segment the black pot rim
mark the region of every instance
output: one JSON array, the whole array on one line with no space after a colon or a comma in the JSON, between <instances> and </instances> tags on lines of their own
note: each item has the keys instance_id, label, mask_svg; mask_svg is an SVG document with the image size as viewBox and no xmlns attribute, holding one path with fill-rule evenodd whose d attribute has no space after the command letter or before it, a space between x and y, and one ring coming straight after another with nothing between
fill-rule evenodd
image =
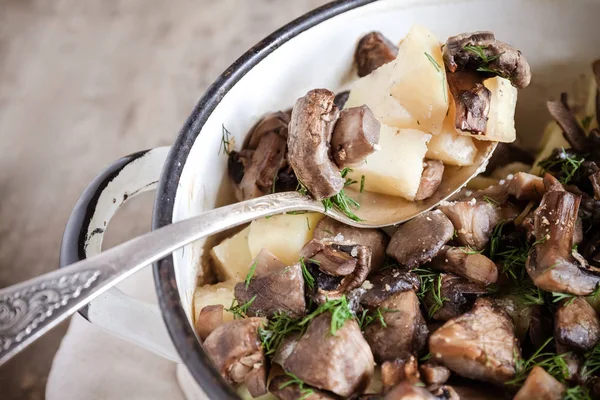
<instances>
[{"instance_id":1,"label":"black pot rim","mask_svg":"<svg viewBox=\"0 0 600 400\"><path fill-rule=\"evenodd\" d=\"M370 3L377 0L338 0L316 9L296 19L268 36L250 49L221 74L202 96L180 131L170 150L159 180L153 214L152 229L156 229L171 223L176 192L183 169L191 149L201 129L218 104L235 84L258 63L287 41L301 33L337 15ZM153 264L154 275L159 304L170 336L182 360L194 378L202 387L210 399L235 399L239 398L235 392L221 377L203 351L187 318L179 296L174 269L173 257L169 256Z\"/></svg>"}]
</instances>

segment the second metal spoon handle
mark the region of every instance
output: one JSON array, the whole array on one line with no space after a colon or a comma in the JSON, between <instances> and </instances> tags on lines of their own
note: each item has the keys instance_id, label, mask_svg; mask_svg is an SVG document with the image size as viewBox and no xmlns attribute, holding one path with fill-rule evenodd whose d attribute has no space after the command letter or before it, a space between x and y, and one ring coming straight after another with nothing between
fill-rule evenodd
<instances>
[{"instance_id":1,"label":"second metal spoon handle","mask_svg":"<svg viewBox=\"0 0 600 400\"><path fill-rule=\"evenodd\" d=\"M212 210L195 217L172 224L133 239L90 258L30 280L0 290L0 366L35 340L106 290L147 265L164 257L180 247L207 236L271 214L302 210L323 212L323 207L295 191L269 195Z\"/></svg>"}]
</instances>

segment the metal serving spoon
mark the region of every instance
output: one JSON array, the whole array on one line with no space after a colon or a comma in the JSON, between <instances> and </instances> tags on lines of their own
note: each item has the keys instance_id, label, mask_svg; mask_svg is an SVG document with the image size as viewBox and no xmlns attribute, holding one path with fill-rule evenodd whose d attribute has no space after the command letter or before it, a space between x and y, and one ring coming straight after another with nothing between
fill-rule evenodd
<instances>
[{"instance_id":1,"label":"metal serving spoon","mask_svg":"<svg viewBox=\"0 0 600 400\"><path fill-rule=\"evenodd\" d=\"M483 171L496 146L494 142L479 142L480 150L475 164L467 167L446 167L442 183L432 198L418 202L411 202L395 197L364 192L360 193L348 189L348 194L360 203L360 209L355 212L363 220L357 223L335 208L325 211L322 203L297 192L277 193L211 210L195 217L166 226L133 239L99 254L66 267L0 290L0 366L52 328L105 291L146 266L166 256L181 247L202 238L265 216L296 211L309 211L323 213L346 224L361 228L379 228L402 223L434 207L457 192L479 173ZM45 295L44 289L49 282L58 282L68 286L70 280L82 276L88 277L82 289L63 299L63 305L31 320L31 316L27 312L27 302L21 299L24 292L30 297L39 297L42 301Z\"/></svg>"}]
</instances>

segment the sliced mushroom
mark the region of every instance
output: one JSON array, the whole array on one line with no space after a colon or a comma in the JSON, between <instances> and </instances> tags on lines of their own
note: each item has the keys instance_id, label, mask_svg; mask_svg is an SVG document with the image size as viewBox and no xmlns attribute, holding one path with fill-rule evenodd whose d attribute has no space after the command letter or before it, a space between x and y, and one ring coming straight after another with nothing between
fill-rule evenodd
<instances>
[{"instance_id":1,"label":"sliced mushroom","mask_svg":"<svg viewBox=\"0 0 600 400\"><path fill-rule=\"evenodd\" d=\"M258 331L267 321L262 318L246 318L225 323L214 330L206 339L203 344L204 350L224 379L231 384L252 381L255 388L257 375L252 373L254 369L259 369L264 365L265 360ZM263 378L266 380L266 373Z\"/></svg>"},{"instance_id":2,"label":"sliced mushroom","mask_svg":"<svg viewBox=\"0 0 600 400\"><path fill-rule=\"evenodd\" d=\"M416 201L424 200L431 197L436 191L442 181L444 170L444 164L438 160L425 160L423 172L421 178L420 184L415 197Z\"/></svg>"},{"instance_id":3,"label":"sliced mushroom","mask_svg":"<svg viewBox=\"0 0 600 400\"><path fill-rule=\"evenodd\" d=\"M585 131L575 116L571 111L567 103L567 96L564 92L561 96L561 100L551 101L546 102L548 110L563 131L563 135L573 149L579 152L585 152L588 147L588 142Z\"/></svg>"},{"instance_id":4,"label":"sliced mushroom","mask_svg":"<svg viewBox=\"0 0 600 400\"><path fill-rule=\"evenodd\" d=\"M529 374L523 385L514 398L514 400L528 400L532 399L547 400L561 400L566 389L565 386L548 373L540 366L535 366Z\"/></svg>"},{"instance_id":5,"label":"sliced mushroom","mask_svg":"<svg viewBox=\"0 0 600 400\"><path fill-rule=\"evenodd\" d=\"M476 253L464 248L456 247L444 246L440 252L431 262L431 267L436 270L455 274L472 282L486 286L496 282L498 278L498 269L495 263L487 257L482 254Z\"/></svg>"},{"instance_id":6,"label":"sliced mushroom","mask_svg":"<svg viewBox=\"0 0 600 400\"><path fill-rule=\"evenodd\" d=\"M394 389L387 393L383 400L436 400L438 399L425 389L421 387L412 384L408 382L402 382L393 388Z\"/></svg>"},{"instance_id":7,"label":"sliced mushroom","mask_svg":"<svg viewBox=\"0 0 600 400\"><path fill-rule=\"evenodd\" d=\"M438 210L433 210L421 214L400 226L394 234L387 248L387 254L397 260L400 264L409 268L414 268L421 264L429 261L438 254L441 249L452 237L454 232L454 228L451 222L443 213Z\"/></svg>"},{"instance_id":8,"label":"sliced mushroom","mask_svg":"<svg viewBox=\"0 0 600 400\"><path fill-rule=\"evenodd\" d=\"M311 296L318 304L322 304L329 299L335 299L361 286L371 271L371 249L365 246L353 244L337 243L327 240L313 240L303 247L300 254L309 270L314 277L315 283Z\"/></svg>"},{"instance_id":9,"label":"sliced mushroom","mask_svg":"<svg viewBox=\"0 0 600 400\"><path fill-rule=\"evenodd\" d=\"M573 239L581 196L578 196L564 190L555 178L547 174L544 178L547 190L540 205L535 213L535 224L536 242L527 260L526 268L529 275L537 286L543 290L578 295L587 295L593 292L600 282L600 274L580 264L573 255Z\"/></svg>"},{"instance_id":10,"label":"sliced mushroom","mask_svg":"<svg viewBox=\"0 0 600 400\"><path fill-rule=\"evenodd\" d=\"M520 51L503 42L496 40L493 32L480 31L472 33L465 33L448 38L443 49L443 54L446 67L451 73L467 70L476 71L485 76L497 75L510 80L513 86L522 89L529 85L531 78L530 66Z\"/></svg>"},{"instance_id":11,"label":"sliced mushroom","mask_svg":"<svg viewBox=\"0 0 600 400\"><path fill-rule=\"evenodd\" d=\"M377 229L371 229L357 228L346 225L331 218L326 217L319 221L313 231L313 238L319 240L327 239L345 243L352 243L370 247L372 252L371 264L372 270L376 270L384 265L386 256L385 252L389 239L385 233Z\"/></svg>"},{"instance_id":12,"label":"sliced mushroom","mask_svg":"<svg viewBox=\"0 0 600 400\"><path fill-rule=\"evenodd\" d=\"M286 371L295 375L308 385L346 397L362 392L367 387L373 376L374 370L374 361L372 353L355 320L347 320L335 334L331 334L331 313L327 312L316 317L310 322L306 331L285 361L283 366Z\"/></svg>"},{"instance_id":13,"label":"sliced mushroom","mask_svg":"<svg viewBox=\"0 0 600 400\"><path fill-rule=\"evenodd\" d=\"M545 191L544 187L543 178L524 172L520 172L515 174L508 185L508 192L519 200L529 200L540 201Z\"/></svg>"},{"instance_id":14,"label":"sliced mushroom","mask_svg":"<svg viewBox=\"0 0 600 400\"><path fill-rule=\"evenodd\" d=\"M206 339L216 328L223 324L223 316L224 309L223 305L209 305L202 308L195 322L196 331L199 337L202 341Z\"/></svg>"},{"instance_id":15,"label":"sliced mushroom","mask_svg":"<svg viewBox=\"0 0 600 400\"><path fill-rule=\"evenodd\" d=\"M523 297L516 295L503 295L495 298L495 304L502 308L512 319L515 329L515 334L520 341L523 341L526 337L528 331L531 327L534 306L527 304L523 301Z\"/></svg>"},{"instance_id":16,"label":"sliced mushroom","mask_svg":"<svg viewBox=\"0 0 600 400\"><path fill-rule=\"evenodd\" d=\"M300 264L287 267L281 268L262 274L253 276L249 282L250 283L242 282L237 283L234 290L234 294L238 304L245 304L252 301L245 313L249 316L261 316L270 317L279 312L283 312L288 314L294 318L298 318L306 314L306 305L304 295L304 281Z\"/></svg>"},{"instance_id":17,"label":"sliced mushroom","mask_svg":"<svg viewBox=\"0 0 600 400\"><path fill-rule=\"evenodd\" d=\"M420 374L424 382L430 387L438 387L446 383L449 378L451 374L450 370L445 366L438 363L432 360L428 360L419 367Z\"/></svg>"},{"instance_id":18,"label":"sliced mushroom","mask_svg":"<svg viewBox=\"0 0 600 400\"><path fill-rule=\"evenodd\" d=\"M491 100L491 91L483 85L484 78L476 72L470 71L461 71L453 73L448 73L447 76L449 89L454 101L456 111L455 116L455 127L460 130L474 134L483 134L487 124Z\"/></svg>"},{"instance_id":19,"label":"sliced mushroom","mask_svg":"<svg viewBox=\"0 0 600 400\"><path fill-rule=\"evenodd\" d=\"M373 71L383 65L394 60L398 54L398 49L395 45L379 32L374 31L367 34L361 38L357 46L354 58L358 68L358 76L361 77L368 75Z\"/></svg>"},{"instance_id":20,"label":"sliced mushroom","mask_svg":"<svg viewBox=\"0 0 600 400\"><path fill-rule=\"evenodd\" d=\"M269 133L274 133L280 136L284 139L287 139L288 131L288 126L290 121L291 111L279 111L265 115L252 129L249 133L244 147L248 149L257 149L262 138Z\"/></svg>"},{"instance_id":21,"label":"sliced mushroom","mask_svg":"<svg viewBox=\"0 0 600 400\"><path fill-rule=\"evenodd\" d=\"M256 276L266 274L273 271L280 270L287 266L275 256L272 252L265 248L262 248L252 262L251 267L254 266L254 275Z\"/></svg>"},{"instance_id":22,"label":"sliced mushroom","mask_svg":"<svg viewBox=\"0 0 600 400\"><path fill-rule=\"evenodd\" d=\"M447 322L429 337L429 348L434 360L441 362L453 371L465 377L500 384L512 378L515 372L515 355L521 354L514 332L513 323L508 315L486 298L481 298L476 301L472 310L458 317Z\"/></svg>"},{"instance_id":23,"label":"sliced mushroom","mask_svg":"<svg viewBox=\"0 0 600 400\"><path fill-rule=\"evenodd\" d=\"M389 270L381 271L374 275L369 277L364 286L368 283L368 289L361 298L361 303L366 306L372 308L378 307L381 303L395 294L407 291L418 291L420 288L420 281L418 276L413 273L393 268Z\"/></svg>"},{"instance_id":24,"label":"sliced mushroom","mask_svg":"<svg viewBox=\"0 0 600 400\"><path fill-rule=\"evenodd\" d=\"M440 274L441 284L439 292L439 299L435 299L433 291L428 292L425 298L425 303L433 319L440 321L447 321L460 315L467 311L471 306L478 296L487 294L487 289L480 285L468 282L464 279L452 274ZM432 307L437 307L436 311L432 313Z\"/></svg>"},{"instance_id":25,"label":"sliced mushroom","mask_svg":"<svg viewBox=\"0 0 600 400\"><path fill-rule=\"evenodd\" d=\"M367 156L373 153L378 146L380 133L380 124L368 106L364 105L358 107L354 107L342 110L333 132L331 140L331 147L334 159L338 167L354 166L363 163Z\"/></svg>"},{"instance_id":26,"label":"sliced mushroom","mask_svg":"<svg viewBox=\"0 0 600 400\"><path fill-rule=\"evenodd\" d=\"M409 357L404 359L400 359L385 361L381 364L381 379L384 393L388 392L395 386L400 383L405 381L411 384L418 384L420 381L420 376L418 362L416 358L412 355Z\"/></svg>"},{"instance_id":27,"label":"sliced mushroom","mask_svg":"<svg viewBox=\"0 0 600 400\"><path fill-rule=\"evenodd\" d=\"M253 151L251 160L244 173L239 186L244 200L261 196L271 191L275 179L284 161L286 141L286 139L274 132L268 132L260 138L257 148Z\"/></svg>"},{"instance_id":28,"label":"sliced mushroom","mask_svg":"<svg viewBox=\"0 0 600 400\"><path fill-rule=\"evenodd\" d=\"M293 382L292 378L286 375L279 375L272 379L269 385L269 392L278 399L283 400L296 400L300 399L311 400L336 400L338 397L324 392L314 388L309 387L305 385L301 388L299 384Z\"/></svg>"},{"instance_id":29,"label":"sliced mushroom","mask_svg":"<svg viewBox=\"0 0 600 400\"><path fill-rule=\"evenodd\" d=\"M555 312L554 330L556 340L561 344L580 351L590 351L600 340L600 319L591 305L582 298L577 297L573 301L566 300L562 302Z\"/></svg>"},{"instance_id":30,"label":"sliced mushroom","mask_svg":"<svg viewBox=\"0 0 600 400\"><path fill-rule=\"evenodd\" d=\"M383 322L376 320L365 329L364 336L370 346L376 361L380 362L388 360L405 359L414 354L418 354L425 345L429 331L420 310L420 302L413 290L395 294L381 303L377 311L383 317Z\"/></svg>"},{"instance_id":31,"label":"sliced mushroom","mask_svg":"<svg viewBox=\"0 0 600 400\"><path fill-rule=\"evenodd\" d=\"M463 246L468 246L475 250L482 250L488 242L493 231L496 226L503 218L502 212L500 208L485 201L478 201L472 198L470 201L448 202L441 204L439 208L449 219L452 223L457 234L456 241Z\"/></svg>"},{"instance_id":32,"label":"sliced mushroom","mask_svg":"<svg viewBox=\"0 0 600 400\"><path fill-rule=\"evenodd\" d=\"M349 97L350 93L350 91L343 91L335 95L334 102L334 104L338 107L339 111L343 109Z\"/></svg>"},{"instance_id":33,"label":"sliced mushroom","mask_svg":"<svg viewBox=\"0 0 600 400\"><path fill-rule=\"evenodd\" d=\"M325 89L316 89L310 91L303 97L297 100L292 112L288 137L288 160L293 168L298 180L306 186L315 199L320 200L330 197L338 193L344 186L345 180L341 177L339 169L329 157L329 145L334 125L338 118L339 112L333 102L334 93Z\"/></svg>"}]
</instances>

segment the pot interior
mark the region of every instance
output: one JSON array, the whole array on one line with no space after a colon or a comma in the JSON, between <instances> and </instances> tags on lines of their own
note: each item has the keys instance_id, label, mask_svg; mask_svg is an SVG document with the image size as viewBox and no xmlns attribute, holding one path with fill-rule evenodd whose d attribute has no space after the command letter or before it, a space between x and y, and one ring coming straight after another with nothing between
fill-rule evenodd
<instances>
[{"instance_id":1,"label":"pot interior","mask_svg":"<svg viewBox=\"0 0 600 400\"><path fill-rule=\"evenodd\" d=\"M449 36L467 31L490 30L500 39L520 49L530 62L533 72L532 85L519 93L517 112L517 130L520 144L528 148L535 148L544 126L550 117L545 108L547 98L557 98L562 90L577 94L587 84L591 62L600 56L597 42L600 32L597 17L600 13L600 2L591 0L556 1L550 0L436 0L384 0L357 8L323 22L286 42L252 68L222 99L203 126L195 128L200 131L185 164L174 201L173 221L181 220L233 201L227 173L227 156L220 151L223 126L229 131L235 143L235 149L239 150L249 129L266 113L291 107L297 99L311 89L321 87L336 91L346 88L356 77L352 61L356 43L363 34L376 29L394 41L399 41L415 23L431 29L442 43ZM210 238L185 247L173 254L179 293L188 317L191 322L193 293L197 282L205 276L202 259L216 238Z\"/></svg>"}]
</instances>

